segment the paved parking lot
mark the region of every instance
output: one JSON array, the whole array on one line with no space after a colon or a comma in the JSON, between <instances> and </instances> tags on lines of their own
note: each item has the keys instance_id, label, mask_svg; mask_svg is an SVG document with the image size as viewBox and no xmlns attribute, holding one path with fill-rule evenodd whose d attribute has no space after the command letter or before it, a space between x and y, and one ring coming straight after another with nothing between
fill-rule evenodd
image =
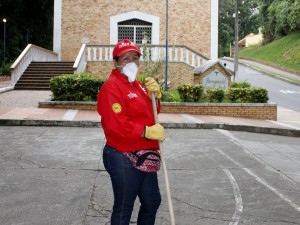
<instances>
[{"instance_id":1,"label":"paved parking lot","mask_svg":"<svg viewBox=\"0 0 300 225\"><path fill-rule=\"evenodd\" d=\"M300 138L213 129L208 130L198 129L167 129L167 138L163 145L167 164L174 208L176 224L181 225L214 225L252 224L259 225L283 225L300 224ZM101 128L52 127L0 126L0 139L1 143L0 158L0 225L49 225L90 225L109 224L109 220L113 201L110 180L103 166L101 158L101 151L104 140L104 135ZM170 224L164 181L162 170L159 174L161 191L163 200L157 216L156 225L165 225ZM136 205L131 224L135 224L137 212Z\"/></svg>"}]
</instances>

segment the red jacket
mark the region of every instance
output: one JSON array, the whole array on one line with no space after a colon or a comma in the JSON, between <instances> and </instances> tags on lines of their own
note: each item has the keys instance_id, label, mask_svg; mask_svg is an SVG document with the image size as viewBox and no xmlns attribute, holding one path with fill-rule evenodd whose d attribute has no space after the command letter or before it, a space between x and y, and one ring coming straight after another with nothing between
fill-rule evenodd
<instances>
[{"instance_id":1,"label":"red jacket","mask_svg":"<svg viewBox=\"0 0 300 225\"><path fill-rule=\"evenodd\" d=\"M134 151L144 149L152 149L156 150L160 148L157 140L147 140L141 136L144 130L144 126L150 126L155 124L152 103L148 95L145 87L140 82L136 80L131 84L118 70L114 69L108 79L100 89L97 100L98 101L97 110L101 117L101 122L106 138L107 144L121 152Z\"/></svg>"}]
</instances>

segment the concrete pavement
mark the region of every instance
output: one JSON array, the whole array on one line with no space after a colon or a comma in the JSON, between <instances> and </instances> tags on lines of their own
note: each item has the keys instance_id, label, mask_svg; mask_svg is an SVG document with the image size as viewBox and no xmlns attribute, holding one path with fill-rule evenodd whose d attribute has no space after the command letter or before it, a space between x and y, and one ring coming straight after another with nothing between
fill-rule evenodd
<instances>
[{"instance_id":1,"label":"concrete pavement","mask_svg":"<svg viewBox=\"0 0 300 225\"><path fill-rule=\"evenodd\" d=\"M246 224L283 225L300 224L300 141L299 137L300 127L300 113L278 107L278 121L255 120L229 117L201 116L182 114L159 114L159 120L166 128L166 139L163 145L169 175L176 225L231 225ZM109 177L104 169L101 157L104 140L103 131L100 127L100 119L96 111L46 109L37 108L38 102L50 98L51 92L45 91L9 91L0 94L0 225L102 225L109 224L113 198ZM163 174L160 170L159 176L162 198L162 203L157 216L156 225L170 225ZM138 201L133 212L131 224L135 224L138 211Z\"/></svg>"},{"instance_id":2,"label":"concrete pavement","mask_svg":"<svg viewBox=\"0 0 300 225\"><path fill-rule=\"evenodd\" d=\"M175 220L177 225L221 225L246 224L283 225L300 224L300 138L232 131L228 131L221 129L167 129L165 141L163 147L168 170ZM29 126L0 126L0 225L109 225L113 200L111 183L108 175L103 166L101 154L104 141L104 135L101 128ZM163 171L159 171L159 180L162 197L162 202L157 215L156 225L166 225L170 224ZM136 224L138 209L138 200L137 200L130 224Z\"/></svg>"}]
</instances>

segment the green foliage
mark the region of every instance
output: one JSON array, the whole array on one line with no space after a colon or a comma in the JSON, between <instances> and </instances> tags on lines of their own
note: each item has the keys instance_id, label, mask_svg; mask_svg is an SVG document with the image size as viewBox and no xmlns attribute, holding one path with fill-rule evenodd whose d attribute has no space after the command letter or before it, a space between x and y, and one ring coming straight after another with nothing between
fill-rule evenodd
<instances>
[{"instance_id":1,"label":"green foliage","mask_svg":"<svg viewBox=\"0 0 300 225\"><path fill-rule=\"evenodd\" d=\"M296 31L300 29L300 17L299 19L300 11L300 2L299 0L294 2L293 6L291 6L291 11L288 16L288 22L290 26L290 31L292 32Z\"/></svg>"},{"instance_id":2,"label":"green foliage","mask_svg":"<svg viewBox=\"0 0 300 225\"><path fill-rule=\"evenodd\" d=\"M251 88L230 88L227 93L227 95L228 99L232 102L240 103L245 102L249 102L248 99L249 93L249 89Z\"/></svg>"},{"instance_id":3,"label":"green foliage","mask_svg":"<svg viewBox=\"0 0 300 225\"><path fill-rule=\"evenodd\" d=\"M220 57L225 56L229 56L230 43L233 44L234 40L235 31L234 20L233 15L235 11L235 1L231 0L219 0L219 18L218 37L219 35L218 52ZM251 33L257 33L260 26L259 21L258 23L259 15L254 11L257 10L259 0L251 0L247 1L238 1L239 21L239 37L242 38Z\"/></svg>"},{"instance_id":4,"label":"green foliage","mask_svg":"<svg viewBox=\"0 0 300 225\"><path fill-rule=\"evenodd\" d=\"M142 38L146 41L142 46L143 50L142 55L143 53L143 64L144 68L143 73L145 77L152 77L158 79L158 77L155 77L159 72L160 71L162 66L162 62L160 61L153 61L152 58L150 45L149 46L148 42L150 43L150 39L145 32L144 34L143 32L144 38Z\"/></svg>"},{"instance_id":5,"label":"green foliage","mask_svg":"<svg viewBox=\"0 0 300 225\"><path fill-rule=\"evenodd\" d=\"M268 93L266 89L258 87L252 87L248 88L230 88L227 93L227 96L230 101L238 103L265 103L269 100L268 95Z\"/></svg>"},{"instance_id":6,"label":"green foliage","mask_svg":"<svg viewBox=\"0 0 300 225\"><path fill-rule=\"evenodd\" d=\"M143 74L141 74L137 76L137 80L139 80L145 87L145 80L146 76Z\"/></svg>"},{"instance_id":7,"label":"green foliage","mask_svg":"<svg viewBox=\"0 0 300 225\"><path fill-rule=\"evenodd\" d=\"M10 68L12 63L7 63L3 62L0 68L0 76L3 75L3 76L7 75L11 75L11 73Z\"/></svg>"},{"instance_id":8,"label":"green foliage","mask_svg":"<svg viewBox=\"0 0 300 225\"><path fill-rule=\"evenodd\" d=\"M263 27L263 35L264 33L266 43L270 42L278 38L289 34L295 31L299 31L300 27L300 20L299 16L300 12L300 0L261 0L260 15L261 26Z\"/></svg>"},{"instance_id":9,"label":"green foliage","mask_svg":"<svg viewBox=\"0 0 300 225\"><path fill-rule=\"evenodd\" d=\"M251 89L250 87L249 94L249 102L254 103L264 103L268 102L269 98L268 97L268 91L266 89L259 87L252 87Z\"/></svg>"},{"instance_id":10,"label":"green foliage","mask_svg":"<svg viewBox=\"0 0 300 225\"><path fill-rule=\"evenodd\" d=\"M162 101L165 102L169 101L184 102L217 102L240 103L267 103L269 99L268 96L268 92L266 89L259 87L251 87L250 83L246 82L233 82L231 87L227 90L220 88L211 88L206 90L206 93L203 93L202 85L186 84L182 84L177 87L178 88L171 93L176 98L169 100L166 96L164 99L164 91L163 94ZM178 92L179 97L176 97ZM168 94L170 90L169 89Z\"/></svg>"},{"instance_id":11,"label":"green foliage","mask_svg":"<svg viewBox=\"0 0 300 225\"><path fill-rule=\"evenodd\" d=\"M162 96L161 101L164 102L181 102L181 99L179 94L177 90L168 89L168 91L166 91L162 89L161 92L162 92Z\"/></svg>"},{"instance_id":12,"label":"green foliage","mask_svg":"<svg viewBox=\"0 0 300 225\"><path fill-rule=\"evenodd\" d=\"M180 97L183 102L196 102L200 100L202 93L203 95L203 89L202 85L198 84L182 84L177 87L177 91L179 92Z\"/></svg>"},{"instance_id":13,"label":"green foliage","mask_svg":"<svg viewBox=\"0 0 300 225\"><path fill-rule=\"evenodd\" d=\"M33 0L1 0L0 6L1 22L2 24L2 18L7 18L6 27L6 60L8 61L15 60L25 48L27 43L27 36L29 43L51 50L52 50L53 42L53 24L54 0L45 0L41 1ZM0 35L0 53L3 49L3 35Z\"/></svg>"},{"instance_id":14,"label":"green foliage","mask_svg":"<svg viewBox=\"0 0 300 225\"><path fill-rule=\"evenodd\" d=\"M172 93L168 91L163 91L163 90L161 91L162 93L161 101L164 102L176 102L176 98L173 93Z\"/></svg>"},{"instance_id":15,"label":"green foliage","mask_svg":"<svg viewBox=\"0 0 300 225\"><path fill-rule=\"evenodd\" d=\"M261 26L264 37L264 43L268 43L274 40L300 30L300 0L250 0L248 1L238 1L239 19L239 38L241 39L251 33L257 33ZM219 0L219 43L218 48L220 57L229 55L230 42L232 45L234 41L234 20L232 16L235 8L235 1L231 0Z\"/></svg>"},{"instance_id":16,"label":"green foliage","mask_svg":"<svg viewBox=\"0 0 300 225\"><path fill-rule=\"evenodd\" d=\"M211 103L212 102L216 102L214 101L221 102L224 100L225 94L225 90L221 88L210 88L206 90L206 92Z\"/></svg>"},{"instance_id":17,"label":"green foliage","mask_svg":"<svg viewBox=\"0 0 300 225\"><path fill-rule=\"evenodd\" d=\"M252 85L248 82L232 82L230 88L250 88L251 86Z\"/></svg>"},{"instance_id":18,"label":"green foliage","mask_svg":"<svg viewBox=\"0 0 300 225\"><path fill-rule=\"evenodd\" d=\"M266 45L262 46L249 47L239 52L239 57L243 57L256 59L275 64L288 68L300 71L300 32L298 31L284 37L280 39L274 41Z\"/></svg>"},{"instance_id":19,"label":"green foliage","mask_svg":"<svg viewBox=\"0 0 300 225\"><path fill-rule=\"evenodd\" d=\"M89 74L66 74L62 75L53 77L50 81L50 88L53 94L53 99L51 100L58 101L96 101L98 92L105 80L101 78L97 78Z\"/></svg>"}]
</instances>

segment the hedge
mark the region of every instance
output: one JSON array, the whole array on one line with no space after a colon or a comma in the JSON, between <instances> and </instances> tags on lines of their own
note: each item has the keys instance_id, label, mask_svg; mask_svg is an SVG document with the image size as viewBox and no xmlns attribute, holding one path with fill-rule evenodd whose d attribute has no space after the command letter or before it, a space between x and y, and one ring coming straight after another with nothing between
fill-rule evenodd
<instances>
[{"instance_id":1,"label":"hedge","mask_svg":"<svg viewBox=\"0 0 300 225\"><path fill-rule=\"evenodd\" d=\"M55 101L96 101L98 92L101 87L105 81L103 78L99 78L89 74L64 74L51 78L50 83L50 89L53 93L52 100Z\"/></svg>"}]
</instances>

